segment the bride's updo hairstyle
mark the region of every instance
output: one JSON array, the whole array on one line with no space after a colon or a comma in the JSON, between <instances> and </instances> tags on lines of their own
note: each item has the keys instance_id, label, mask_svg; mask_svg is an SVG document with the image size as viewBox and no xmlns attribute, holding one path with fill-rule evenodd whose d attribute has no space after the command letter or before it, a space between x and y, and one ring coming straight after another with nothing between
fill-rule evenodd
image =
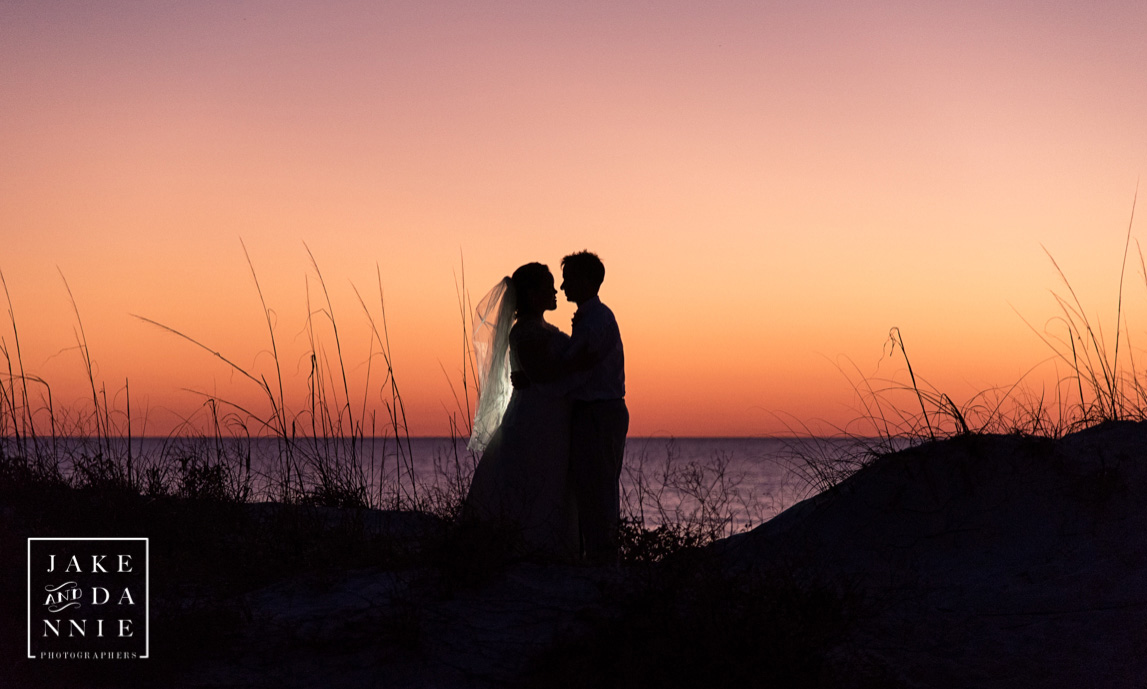
<instances>
[{"instance_id":1,"label":"bride's updo hairstyle","mask_svg":"<svg viewBox=\"0 0 1147 689\"><path fill-rule=\"evenodd\" d=\"M515 294L515 302L517 306L515 316L520 315L523 306L529 304L529 294L532 290L544 289L552 278L552 274L545 264L534 262L523 265L514 271L511 277L511 281Z\"/></svg>"}]
</instances>

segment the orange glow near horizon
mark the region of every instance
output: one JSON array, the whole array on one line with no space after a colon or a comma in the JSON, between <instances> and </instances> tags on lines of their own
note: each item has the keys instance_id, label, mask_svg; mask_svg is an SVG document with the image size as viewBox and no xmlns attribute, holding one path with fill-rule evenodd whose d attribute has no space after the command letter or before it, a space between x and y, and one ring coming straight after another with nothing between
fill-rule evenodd
<instances>
[{"instance_id":1,"label":"orange glow near horizon","mask_svg":"<svg viewBox=\"0 0 1147 689\"><path fill-rule=\"evenodd\" d=\"M1060 312L1049 290L1066 293L1044 246L1071 281L1089 317L1113 336L1123 244L1139 177L1147 167L1147 90L1141 76L1147 7L1141 2L957 5L928 2L827 2L771 9L754 3L670 4L641 9L606 3L313 3L252 2L152 6L121 2L9 3L0 8L0 60L6 69L0 113L0 264L12 303L24 371L49 383L54 407L81 416L93 395L76 341L77 320L60 274L71 288L101 385L116 409L126 410L128 380L134 431L164 434L203 416L204 393L266 415L259 389L206 351L134 317L143 316L184 332L256 375L275 380L271 341L242 240L270 310L289 410L306 412L309 368L308 315L332 368L322 374L343 395L326 302L304 243L313 254L329 291L356 419L364 407L384 417L383 368L360 298L381 326L380 280L395 371L413 435L446 435L461 383L462 331L456 288L463 272L472 302L521 263L538 260L557 270L562 255L588 247L607 263L603 299L617 313L625 341L632 435L720 436L828 432L851 425L862 413L846 375L904 379L903 358L882 356L890 327L900 327L915 372L957 400L1022 379L1044 390L1058 373L1049 365L1027 372L1052 354L1023 320L1040 330ZM1145 345L1147 286L1133 244L1123 299L1133 353ZM3 348L19 372L12 321L2 320ZM560 299L551 321L568 331L572 307Z\"/></svg>"}]
</instances>

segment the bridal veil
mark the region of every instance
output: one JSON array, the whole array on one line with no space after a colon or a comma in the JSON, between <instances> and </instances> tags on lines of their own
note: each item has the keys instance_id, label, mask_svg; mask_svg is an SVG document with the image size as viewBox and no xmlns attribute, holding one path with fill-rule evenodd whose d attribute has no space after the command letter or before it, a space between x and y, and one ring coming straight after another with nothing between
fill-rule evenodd
<instances>
[{"instance_id":1,"label":"bridal veil","mask_svg":"<svg viewBox=\"0 0 1147 689\"><path fill-rule=\"evenodd\" d=\"M475 359L477 368L479 396L468 447L471 451L480 452L484 450L501 421L507 407L512 391L509 356L509 334L514 322L516 304L514 288L510 278L506 276L482 298L476 310L472 331Z\"/></svg>"}]
</instances>

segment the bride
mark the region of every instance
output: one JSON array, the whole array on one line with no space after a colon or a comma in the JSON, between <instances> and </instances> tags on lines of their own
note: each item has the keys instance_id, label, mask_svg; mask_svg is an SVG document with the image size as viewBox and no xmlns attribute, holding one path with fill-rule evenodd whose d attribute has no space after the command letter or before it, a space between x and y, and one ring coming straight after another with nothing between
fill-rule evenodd
<instances>
[{"instance_id":1,"label":"bride","mask_svg":"<svg viewBox=\"0 0 1147 689\"><path fill-rule=\"evenodd\" d=\"M544 313L557 307L553 275L545 265L531 262L518 268L510 278L505 278L479 303L474 329L475 353L479 368L480 393L469 448L482 454L466 499L465 514L479 520L496 523L514 530L520 537L527 554L569 560L575 559L578 552L577 515L569 476L570 408L560 378L560 361L570 338L544 319ZM510 371L522 371L531 382L524 388L512 389Z\"/></svg>"}]
</instances>

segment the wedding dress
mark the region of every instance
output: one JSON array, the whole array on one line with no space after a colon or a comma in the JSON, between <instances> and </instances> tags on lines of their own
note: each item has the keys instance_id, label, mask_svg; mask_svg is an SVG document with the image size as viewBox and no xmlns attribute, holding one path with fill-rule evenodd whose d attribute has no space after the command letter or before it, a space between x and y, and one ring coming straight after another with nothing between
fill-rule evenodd
<instances>
[{"instance_id":1,"label":"wedding dress","mask_svg":"<svg viewBox=\"0 0 1147 689\"><path fill-rule=\"evenodd\" d=\"M575 559L579 549L577 516L569 473L570 405L561 382L536 382L548 379L568 345L570 337L540 318L518 321L505 333L512 318L512 288L504 286L500 296L497 288L480 303L475 332L481 390L470 447L483 452L466 499L467 515L512 529L519 535L526 554L569 560ZM513 389L509 381L510 371L523 371L532 383L521 389ZM500 305L487 303L491 298L503 300Z\"/></svg>"}]
</instances>

